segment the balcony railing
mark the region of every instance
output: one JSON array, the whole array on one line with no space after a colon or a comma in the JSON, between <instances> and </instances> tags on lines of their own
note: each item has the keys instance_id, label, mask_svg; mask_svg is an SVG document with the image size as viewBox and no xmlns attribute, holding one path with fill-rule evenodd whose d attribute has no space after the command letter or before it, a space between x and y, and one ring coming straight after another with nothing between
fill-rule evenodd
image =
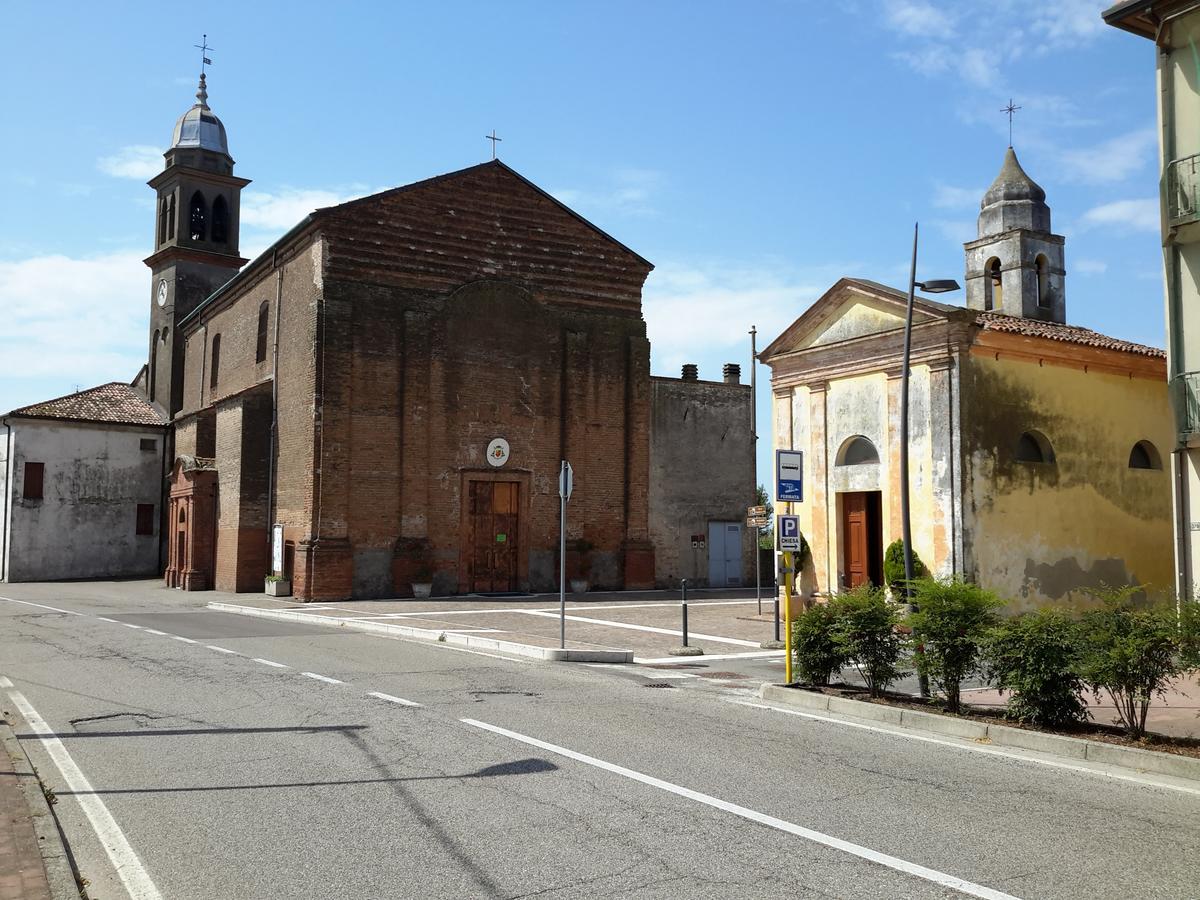
<instances>
[{"instance_id":1,"label":"balcony railing","mask_svg":"<svg viewBox=\"0 0 1200 900\"><path fill-rule=\"evenodd\" d=\"M1200 435L1200 371L1177 374L1172 380L1170 393L1178 432L1182 443L1186 443L1192 436Z\"/></svg>"},{"instance_id":2,"label":"balcony railing","mask_svg":"<svg viewBox=\"0 0 1200 900\"><path fill-rule=\"evenodd\" d=\"M1166 206L1169 225L1175 226L1198 220L1200 216L1200 154L1172 161L1168 166L1166 181Z\"/></svg>"}]
</instances>

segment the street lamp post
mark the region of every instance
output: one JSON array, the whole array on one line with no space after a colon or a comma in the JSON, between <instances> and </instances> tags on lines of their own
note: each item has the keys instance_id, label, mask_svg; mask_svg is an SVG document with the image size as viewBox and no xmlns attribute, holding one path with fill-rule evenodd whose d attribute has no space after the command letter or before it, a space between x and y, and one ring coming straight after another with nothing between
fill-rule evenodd
<instances>
[{"instance_id":1,"label":"street lamp post","mask_svg":"<svg viewBox=\"0 0 1200 900\"><path fill-rule=\"evenodd\" d=\"M901 396L900 473L902 535L905 575L905 596L911 600L911 584L914 576L911 531L909 473L909 386L912 320L915 289L919 286L924 293L941 293L958 290L960 286L953 280L932 280L920 283L916 282L916 275L919 223L914 224L914 237L905 322ZM929 696L928 681L923 674L920 678L920 693L923 698Z\"/></svg>"},{"instance_id":2,"label":"street lamp post","mask_svg":"<svg viewBox=\"0 0 1200 900\"><path fill-rule=\"evenodd\" d=\"M912 323L915 289L919 287L924 292L933 294L959 290L961 286L954 280L934 280L923 282L915 282L919 227L919 223L914 225L914 237L905 322L901 395L900 450L900 478L902 533L906 587L906 596L910 595L910 586L914 576L911 534L909 473L909 385Z\"/></svg>"}]
</instances>

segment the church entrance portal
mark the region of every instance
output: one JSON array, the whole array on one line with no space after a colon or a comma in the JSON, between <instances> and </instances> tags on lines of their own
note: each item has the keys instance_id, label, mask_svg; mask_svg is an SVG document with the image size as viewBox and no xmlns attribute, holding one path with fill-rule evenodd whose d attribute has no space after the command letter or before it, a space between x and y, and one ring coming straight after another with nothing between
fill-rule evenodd
<instances>
[{"instance_id":1,"label":"church entrance portal","mask_svg":"<svg viewBox=\"0 0 1200 900\"><path fill-rule=\"evenodd\" d=\"M868 582L879 586L883 584L881 493L875 491L840 494L842 513L843 565L842 579L844 587L853 588Z\"/></svg>"},{"instance_id":2,"label":"church entrance portal","mask_svg":"<svg viewBox=\"0 0 1200 900\"><path fill-rule=\"evenodd\" d=\"M514 591L518 589L520 483L516 482L496 481L469 481L469 546L471 550L469 571L470 591L476 593Z\"/></svg>"}]
</instances>

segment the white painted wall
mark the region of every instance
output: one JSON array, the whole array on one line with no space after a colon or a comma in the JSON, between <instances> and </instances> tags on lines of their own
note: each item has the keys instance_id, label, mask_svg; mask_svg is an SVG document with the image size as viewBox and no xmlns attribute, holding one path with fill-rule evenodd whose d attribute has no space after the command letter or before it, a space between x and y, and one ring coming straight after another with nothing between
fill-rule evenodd
<instances>
[{"instance_id":1,"label":"white painted wall","mask_svg":"<svg viewBox=\"0 0 1200 900\"><path fill-rule=\"evenodd\" d=\"M157 573L162 476L161 465L164 437L162 430L128 426L14 418L9 420L13 430L12 457L6 470L5 489L11 493L9 505L7 582L152 575ZM23 500L24 462L44 463L44 500ZM154 535L136 536L136 505L154 504ZM155 451L142 450L139 443L144 437L155 440Z\"/></svg>"}]
</instances>

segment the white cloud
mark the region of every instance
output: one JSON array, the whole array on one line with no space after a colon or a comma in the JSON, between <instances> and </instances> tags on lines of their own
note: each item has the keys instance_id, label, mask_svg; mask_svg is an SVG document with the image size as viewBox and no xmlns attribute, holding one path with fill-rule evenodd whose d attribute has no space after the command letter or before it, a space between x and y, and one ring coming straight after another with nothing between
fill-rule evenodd
<instances>
[{"instance_id":1,"label":"white cloud","mask_svg":"<svg viewBox=\"0 0 1200 900\"><path fill-rule=\"evenodd\" d=\"M1101 17L1101 11L1111 3L1091 0L1055 0L1050 3L1038 2L1031 11L1035 34L1043 35L1046 44L1059 47L1076 45L1088 42L1105 31L1106 27Z\"/></svg>"},{"instance_id":2,"label":"white cloud","mask_svg":"<svg viewBox=\"0 0 1200 900\"><path fill-rule=\"evenodd\" d=\"M1111 228L1121 231L1157 232L1160 228L1160 209L1158 197L1144 199L1116 201L1094 207L1083 214L1080 221L1083 227L1102 227Z\"/></svg>"},{"instance_id":3,"label":"white cloud","mask_svg":"<svg viewBox=\"0 0 1200 900\"><path fill-rule=\"evenodd\" d=\"M662 180L661 173L653 170L636 168L623 168L615 171L608 176L607 185L595 188L562 188L549 191L556 199L585 215L597 212L616 213L628 215L645 215L653 213L652 199Z\"/></svg>"},{"instance_id":4,"label":"white cloud","mask_svg":"<svg viewBox=\"0 0 1200 900\"><path fill-rule=\"evenodd\" d=\"M306 216L316 209L331 206L372 193L365 185L350 185L336 189L302 189L285 187L277 192L249 191L242 195L240 221L243 228L284 232L296 225Z\"/></svg>"},{"instance_id":5,"label":"white cloud","mask_svg":"<svg viewBox=\"0 0 1200 900\"><path fill-rule=\"evenodd\" d=\"M921 0L885 0L884 9L885 20L888 26L899 33L915 37L934 38L951 38L955 32L953 16L948 6L939 7L932 3Z\"/></svg>"},{"instance_id":6,"label":"white cloud","mask_svg":"<svg viewBox=\"0 0 1200 900\"><path fill-rule=\"evenodd\" d=\"M1107 271L1108 265L1106 261L1091 259L1077 259L1071 264L1071 268L1075 271L1085 275L1099 275L1103 274Z\"/></svg>"},{"instance_id":7,"label":"white cloud","mask_svg":"<svg viewBox=\"0 0 1200 900\"><path fill-rule=\"evenodd\" d=\"M163 152L161 148L148 145L128 145L118 150L115 154L97 159L97 166L100 171L113 177L148 180L163 170L164 166Z\"/></svg>"},{"instance_id":8,"label":"white cloud","mask_svg":"<svg viewBox=\"0 0 1200 900\"><path fill-rule=\"evenodd\" d=\"M643 309L652 350L653 368L659 374L678 375L680 366L688 361L701 364L701 378L719 379L721 362L740 358L743 346L748 354L749 330L753 324L758 329L760 350L778 335L845 272L829 267L801 272L774 263L701 266L667 262L652 271L645 288Z\"/></svg>"},{"instance_id":9,"label":"white cloud","mask_svg":"<svg viewBox=\"0 0 1200 900\"><path fill-rule=\"evenodd\" d=\"M1150 127L1119 135L1092 147L1064 151L1060 154L1062 163L1066 168L1068 177L1075 181L1092 184L1109 183L1123 180L1136 173L1152 160L1157 141L1155 129Z\"/></svg>"},{"instance_id":10,"label":"white cloud","mask_svg":"<svg viewBox=\"0 0 1200 900\"><path fill-rule=\"evenodd\" d=\"M978 209L981 201L987 189L986 187L963 188L939 182L935 184L935 192L933 200L934 206L946 209Z\"/></svg>"},{"instance_id":11,"label":"white cloud","mask_svg":"<svg viewBox=\"0 0 1200 900\"><path fill-rule=\"evenodd\" d=\"M124 251L81 259L48 254L11 262L0 262L0 308L5 310L4 328L0 330L0 412L71 391L76 384L86 387L109 381L133 379L145 359L148 345L147 328L150 277L139 252Z\"/></svg>"}]
</instances>

